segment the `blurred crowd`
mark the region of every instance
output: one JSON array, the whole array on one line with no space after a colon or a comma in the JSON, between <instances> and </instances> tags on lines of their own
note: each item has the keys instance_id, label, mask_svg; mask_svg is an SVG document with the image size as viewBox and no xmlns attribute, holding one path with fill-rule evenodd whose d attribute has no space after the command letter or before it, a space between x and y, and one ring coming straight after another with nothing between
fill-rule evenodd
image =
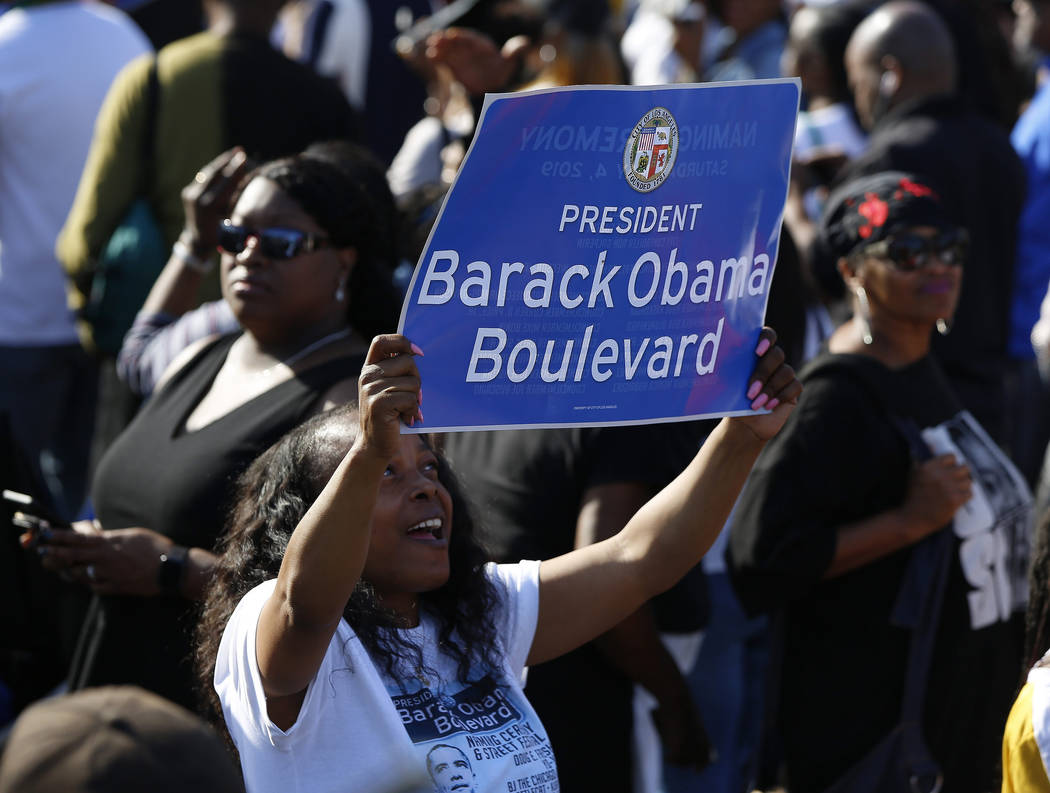
<instances>
[{"instance_id":1,"label":"blurred crowd","mask_svg":"<svg viewBox=\"0 0 1050 793\"><path fill-rule=\"evenodd\" d=\"M276 577L288 539L267 540L261 528L306 520L274 493L319 493L276 465L292 431L306 476L331 475L320 417L356 401L372 337L395 332L403 294L474 133L486 93L581 85L654 85L798 77L803 92L767 321L806 389L784 428L764 449L715 544L684 578L595 640L529 669L524 691L546 732L559 772L547 790L646 793L877 790L882 761L903 752L914 791L1050 791L1050 232L1050 0L37 0L0 4L0 486L32 498L5 501L0 559L0 791L126 790L127 768L165 785L232 791L257 774L221 689L223 628L248 590ZM548 560L609 539L687 466L717 422L649 426L451 433L431 441L469 503L486 561ZM375 661L385 623L352 622L353 598L345 615ZM460 626L465 643L488 639Z\"/></svg>"}]
</instances>

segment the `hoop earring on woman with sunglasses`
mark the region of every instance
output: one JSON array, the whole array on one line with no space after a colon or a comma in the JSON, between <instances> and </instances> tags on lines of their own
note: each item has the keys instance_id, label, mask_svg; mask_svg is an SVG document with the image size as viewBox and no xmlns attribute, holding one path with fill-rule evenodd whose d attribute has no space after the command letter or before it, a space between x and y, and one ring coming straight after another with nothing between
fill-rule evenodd
<instances>
[{"instance_id":1,"label":"hoop earring on woman with sunglasses","mask_svg":"<svg viewBox=\"0 0 1050 793\"><path fill-rule=\"evenodd\" d=\"M935 323L938 333L943 336L947 336L951 332L952 326L952 318L938 318Z\"/></svg>"},{"instance_id":2,"label":"hoop earring on woman with sunglasses","mask_svg":"<svg viewBox=\"0 0 1050 793\"><path fill-rule=\"evenodd\" d=\"M873 342L873 338L870 323L870 308L865 289L858 285L854 290L858 306L858 311L856 314L856 319L860 324L863 344L870 346Z\"/></svg>"}]
</instances>

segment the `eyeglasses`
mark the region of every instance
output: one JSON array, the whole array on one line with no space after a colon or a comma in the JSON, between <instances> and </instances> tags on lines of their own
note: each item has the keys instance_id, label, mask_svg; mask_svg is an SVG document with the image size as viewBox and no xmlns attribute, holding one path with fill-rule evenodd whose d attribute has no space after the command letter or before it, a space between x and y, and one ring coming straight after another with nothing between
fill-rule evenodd
<instances>
[{"instance_id":1,"label":"eyeglasses","mask_svg":"<svg viewBox=\"0 0 1050 793\"><path fill-rule=\"evenodd\" d=\"M860 248L855 255L867 256L886 259L897 269L904 272L914 272L927 266L934 256L942 263L952 266L963 266L969 247L969 236L965 229L949 229L931 237L926 237L915 234L899 234Z\"/></svg>"},{"instance_id":2,"label":"eyeglasses","mask_svg":"<svg viewBox=\"0 0 1050 793\"><path fill-rule=\"evenodd\" d=\"M244 226L234 225L228 218L220 225L218 235L218 247L224 252L234 255L246 250L248 238L255 238L262 253L268 258L281 260L288 259L326 247L329 243L328 239L322 235L293 229L281 228L254 229Z\"/></svg>"}]
</instances>

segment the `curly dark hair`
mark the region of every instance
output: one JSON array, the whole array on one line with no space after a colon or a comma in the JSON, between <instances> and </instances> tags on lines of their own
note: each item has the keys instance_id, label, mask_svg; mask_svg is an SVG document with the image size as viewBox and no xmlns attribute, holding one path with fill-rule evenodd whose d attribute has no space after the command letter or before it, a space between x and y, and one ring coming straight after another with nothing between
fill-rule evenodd
<instances>
[{"instance_id":1,"label":"curly dark hair","mask_svg":"<svg viewBox=\"0 0 1050 793\"><path fill-rule=\"evenodd\" d=\"M357 255L348 286L348 322L365 340L396 329L401 306L401 295L393 281L393 270L399 262L393 259L397 241L396 210L390 192L377 189L376 171L383 175L382 167L367 150L354 144L333 142L314 145L302 153L264 163L250 172L241 183L241 191L254 178L264 178L274 183L320 225L336 248L354 248Z\"/></svg>"},{"instance_id":2,"label":"curly dark hair","mask_svg":"<svg viewBox=\"0 0 1050 793\"><path fill-rule=\"evenodd\" d=\"M227 532L216 551L221 555L207 591L196 630L195 659L197 682L206 713L218 725L223 727L222 710L212 684L219 643L229 617L242 597L257 585L276 577L292 533L353 443L358 430L356 408L344 407L315 416L289 433L259 457L240 478ZM437 453L439 479L449 492L453 503L449 579L441 588L420 595L420 606L437 620L439 647L456 661L458 678L469 682L471 665L477 663L485 670L499 669L494 621L498 595L483 569L489 557L479 541L468 505L442 454ZM421 648L405 637L400 619L381 605L368 581L359 581L344 610L344 617L377 665L392 679L405 681L406 670L426 669Z\"/></svg>"}]
</instances>

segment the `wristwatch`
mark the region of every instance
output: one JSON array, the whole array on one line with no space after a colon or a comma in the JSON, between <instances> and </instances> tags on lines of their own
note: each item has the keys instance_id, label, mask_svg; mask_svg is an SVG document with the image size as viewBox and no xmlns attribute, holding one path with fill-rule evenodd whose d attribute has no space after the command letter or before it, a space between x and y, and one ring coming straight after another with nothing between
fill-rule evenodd
<instances>
[{"instance_id":1,"label":"wristwatch","mask_svg":"<svg viewBox=\"0 0 1050 793\"><path fill-rule=\"evenodd\" d=\"M188 548L181 546L173 546L168 552L160 555L160 564L158 574L158 583L162 594L169 596L180 596L182 583L184 578Z\"/></svg>"}]
</instances>

